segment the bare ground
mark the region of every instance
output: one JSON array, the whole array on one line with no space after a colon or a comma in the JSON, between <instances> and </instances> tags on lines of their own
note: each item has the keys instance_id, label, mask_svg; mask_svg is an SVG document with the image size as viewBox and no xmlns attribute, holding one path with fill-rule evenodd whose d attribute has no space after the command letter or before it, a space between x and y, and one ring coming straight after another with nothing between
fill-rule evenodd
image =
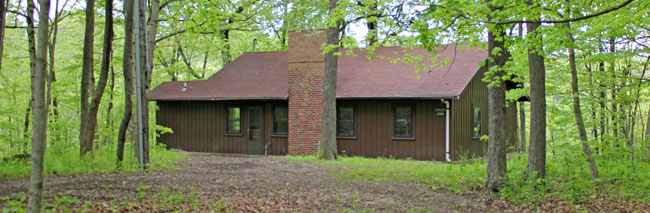
<instances>
[{"instance_id":1,"label":"bare ground","mask_svg":"<svg viewBox=\"0 0 650 213\"><path fill-rule=\"evenodd\" d=\"M93 174L73 176L48 176L44 181L44 194L47 202L52 203L48 208L61 208L100 211L142 211L201 210L219 211L223 210L255 212L356 211L361 210L395 212L415 211L436 212L461 211L459 212L507 211L509 205L488 195L477 194L463 195L434 191L426 184L414 182L366 182L338 179L327 175L327 169L310 163L269 156L258 157L192 153L187 153L189 157L184 160L179 170L121 174ZM27 192L28 180L0 180L0 197L19 198L19 192ZM169 199L163 200L170 195L161 195L162 190L181 193L186 196L186 202L175 203ZM72 197L76 200L63 207L61 197ZM193 192L196 194L195 205L190 204L189 197ZM0 201L0 207L8 208L8 200Z\"/></svg>"}]
</instances>

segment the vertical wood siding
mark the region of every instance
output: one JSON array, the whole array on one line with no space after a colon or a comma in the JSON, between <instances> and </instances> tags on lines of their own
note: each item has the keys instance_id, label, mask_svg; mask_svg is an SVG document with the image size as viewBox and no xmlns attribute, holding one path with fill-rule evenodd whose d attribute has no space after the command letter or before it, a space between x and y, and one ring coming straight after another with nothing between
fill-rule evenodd
<instances>
[{"instance_id":1,"label":"vertical wood siding","mask_svg":"<svg viewBox=\"0 0 650 213\"><path fill-rule=\"evenodd\" d=\"M444 160L444 130L445 120L444 116L435 116L435 108L444 109L444 104L437 100L414 100L410 101L394 100L360 100L358 101L338 101L338 105L350 105L355 106L355 138L338 138L337 141L339 153L351 156L378 157L411 158L418 160ZM413 106L413 117L414 139L393 139L393 119L394 113L392 108L396 105L409 105Z\"/></svg>"},{"instance_id":2,"label":"vertical wood siding","mask_svg":"<svg viewBox=\"0 0 650 213\"><path fill-rule=\"evenodd\" d=\"M264 139L264 143L270 143L268 154L273 155L282 155L286 154L287 146L287 138L272 136L272 114L273 106L277 104L282 104L286 105L286 101L268 101L264 102L238 101L157 101L159 108L156 114L157 124L167 127L172 129L173 133L164 134L158 137L157 141L164 144L169 148L181 149L186 151L224 153L247 153L246 146L247 110L247 106L262 106L264 109L264 126L265 130ZM241 107L241 126L242 134L234 136L230 135L226 135L226 107L232 105L236 105Z\"/></svg>"},{"instance_id":3,"label":"vertical wood siding","mask_svg":"<svg viewBox=\"0 0 650 213\"><path fill-rule=\"evenodd\" d=\"M451 104L450 125L450 153L453 160L457 160L463 157L476 157L485 156L487 149L487 141L482 141L478 138L473 138L472 125L472 105L480 106L481 110L481 118L482 134L487 135L489 126L488 117L489 113L488 104L487 83L482 81L485 72L485 68L481 68L464 90L459 99L453 100ZM506 134L508 150L515 144L516 138L516 107L514 103L508 103L506 113Z\"/></svg>"}]
</instances>

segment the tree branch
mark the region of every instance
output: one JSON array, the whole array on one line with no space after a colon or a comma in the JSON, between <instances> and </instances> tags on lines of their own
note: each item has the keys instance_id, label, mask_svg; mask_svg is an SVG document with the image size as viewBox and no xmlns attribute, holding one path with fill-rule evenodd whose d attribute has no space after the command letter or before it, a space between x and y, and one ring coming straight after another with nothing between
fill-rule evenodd
<instances>
[{"instance_id":1,"label":"tree branch","mask_svg":"<svg viewBox=\"0 0 650 213\"><path fill-rule=\"evenodd\" d=\"M514 20L512 21L500 22L484 21L484 23L503 25L521 23L537 23L541 24L544 23L548 24L565 23L574 22L583 20L595 17L609 13L615 11L624 7L634 1L635 0L628 0L618 5L599 12L580 17L570 19L560 20L525 20L527 21L521 20Z\"/></svg>"}]
</instances>

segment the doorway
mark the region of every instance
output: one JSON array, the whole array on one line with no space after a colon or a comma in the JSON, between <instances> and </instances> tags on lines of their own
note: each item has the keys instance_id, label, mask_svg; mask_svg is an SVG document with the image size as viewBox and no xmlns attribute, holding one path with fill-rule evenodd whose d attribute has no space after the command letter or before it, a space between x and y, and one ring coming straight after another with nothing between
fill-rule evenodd
<instances>
[{"instance_id":1,"label":"doorway","mask_svg":"<svg viewBox=\"0 0 650 213\"><path fill-rule=\"evenodd\" d=\"M248 154L260 155L263 154L264 135L263 120L264 122L263 109L261 106L249 106L248 109L247 135L247 150Z\"/></svg>"}]
</instances>

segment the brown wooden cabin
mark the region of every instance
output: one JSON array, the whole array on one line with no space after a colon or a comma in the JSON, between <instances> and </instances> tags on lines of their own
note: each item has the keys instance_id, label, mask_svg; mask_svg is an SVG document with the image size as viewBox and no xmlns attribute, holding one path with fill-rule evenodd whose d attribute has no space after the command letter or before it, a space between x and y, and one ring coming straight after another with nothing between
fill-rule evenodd
<instances>
[{"instance_id":1,"label":"brown wooden cabin","mask_svg":"<svg viewBox=\"0 0 650 213\"><path fill-rule=\"evenodd\" d=\"M482 81L484 70L477 65L488 56L484 49L450 45L437 50L437 59L449 62L436 65L429 60L436 55L421 49L405 49L401 47L381 47L374 50L373 60L366 51L342 49L343 55L339 57L337 83L337 145L339 153L350 156L409 158L420 160L453 160L465 157L485 156L488 141L481 141L480 137L488 132L488 116L487 83ZM176 81L162 83L149 94L150 100L155 101L159 108L156 114L156 124L171 128L174 132L161 135L157 140L171 148L200 152L282 155L291 154L315 154L322 137L322 101L324 60L320 46L325 40L325 33L321 31L290 32L289 51L244 53L207 80L186 82ZM509 103L507 110L507 122L508 146L514 146L516 139L516 113L515 104ZM402 59L407 54L420 57L420 66L428 66L418 72L414 70L416 63L409 63Z\"/></svg>"}]
</instances>

